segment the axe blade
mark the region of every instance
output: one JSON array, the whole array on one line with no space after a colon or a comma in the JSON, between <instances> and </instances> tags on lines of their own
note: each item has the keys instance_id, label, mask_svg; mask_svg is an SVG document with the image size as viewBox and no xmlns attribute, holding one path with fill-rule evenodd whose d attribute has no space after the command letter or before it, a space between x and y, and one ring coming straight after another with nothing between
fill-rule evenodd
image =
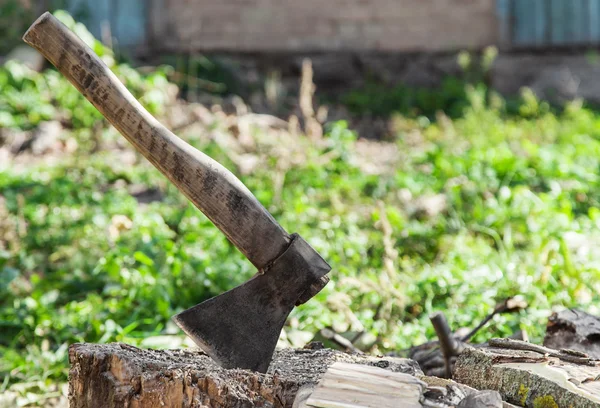
<instances>
[{"instance_id":1,"label":"axe blade","mask_svg":"<svg viewBox=\"0 0 600 408\"><path fill-rule=\"evenodd\" d=\"M242 285L184 311L172 318L177 325L207 354L225 368L240 368L263 372L267 371L281 331L289 314L308 286L317 281L329 271L330 267L312 247L297 234L293 234L290 246L265 272L257 275Z\"/></svg>"}]
</instances>

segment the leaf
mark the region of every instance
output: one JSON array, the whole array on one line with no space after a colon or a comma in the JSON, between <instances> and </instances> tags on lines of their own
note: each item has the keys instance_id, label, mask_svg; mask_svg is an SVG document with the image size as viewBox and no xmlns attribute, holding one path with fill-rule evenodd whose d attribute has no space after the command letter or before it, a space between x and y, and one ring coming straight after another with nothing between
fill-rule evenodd
<instances>
[{"instance_id":1,"label":"leaf","mask_svg":"<svg viewBox=\"0 0 600 408\"><path fill-rule=\"evenodd\" d=\"M147 255L140 251L136 251L134 254L134 258L139 262L145 265L150 267L154 266L154 261L149 257Z\"/></svg>"}]
</instances>

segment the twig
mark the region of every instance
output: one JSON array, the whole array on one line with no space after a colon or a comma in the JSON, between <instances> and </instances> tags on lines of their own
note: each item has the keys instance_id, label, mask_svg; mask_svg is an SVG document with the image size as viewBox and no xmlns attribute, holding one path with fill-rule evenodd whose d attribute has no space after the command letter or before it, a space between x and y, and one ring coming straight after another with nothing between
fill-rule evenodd
<instances>
[{"instance_id":1,"label":"twig","mask_svg":"<svg viewBox=\"0 0 600 408\"><path fill-rule=\"evenodd\" d=\"M539 345L518 340L504 338L494 338L489 340L488 344L493 347L516 350L535 352L550 357L554 357L567 362L595 366L599 360L591 358L583 353L574 353L569 350L556 350Z\"/></svg>"},{"instance_id":2,"label":"twig","mask_svg":"<svg viewBox=\"0 0 600 408\"><path fill-rule=\"evenodd\" d=\"M497 314L500 313L496 310L495 310L490 314L481 322L467 334L461 338L461 341L466 342L467 342L482 328Z\"/></svg>"},{"instance_id":3,"label":"twig","mask_svg":"<svg viewBox=\"0 0 600 408\"><path fill-rule=\"evenodd\" d=\"M466 335L459 339L463 342L467 342L497 314L501 314L507 312L512 312L523 309L527 307L527 303L519 296L515 296L504 300L500 305L499 303L491 314L490 314L480 323Z\"/></svg>"},{"instance_id":4,"label":"twig","mask_svg":"<svg viewBox=\"0 0 600 408\"><path fill-rule=\"evenodd\" d=\"M365 354L353 345L351 341L341 335L337 333L333 330L328 328L325 328L320 331L320 333L323 337L335 343L339 346L345 348L346 352L350 352L358 354Z\"/></svg>"},{"instance_id":5,"label":"twig","mask_svg":"<svg viewBox=\"0 0 600 408\"><path fill-rule=\"evenodd\" d=\"M445 316L442 312L438 312L429 317L439 339L440 346L444 359L447 377L452 379L452 372L450 360L452 356L456 355L459 347L457 341L452 337L452 333Z\"/></svg>"}]
</instances>

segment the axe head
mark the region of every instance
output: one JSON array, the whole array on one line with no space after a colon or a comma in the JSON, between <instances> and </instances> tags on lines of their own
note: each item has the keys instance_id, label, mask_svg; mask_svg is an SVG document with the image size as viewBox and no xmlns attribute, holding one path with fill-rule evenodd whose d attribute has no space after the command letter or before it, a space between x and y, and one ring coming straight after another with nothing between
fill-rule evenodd
<instances>
[{"instance_id":1,"label":"axe head","mask_svg":"<svg viewBox=\"0 0 600 408\"><path fill-rule=\"evenodd\" d=\"M224 368L240 368L263 372L267 371L281 331L288 315L305 292L331 269L330 267L308 243L295 233L288 248L269 266L244 284L182 312L172 318L176 323L195 343Z\"/></svg>"}]
</instances>

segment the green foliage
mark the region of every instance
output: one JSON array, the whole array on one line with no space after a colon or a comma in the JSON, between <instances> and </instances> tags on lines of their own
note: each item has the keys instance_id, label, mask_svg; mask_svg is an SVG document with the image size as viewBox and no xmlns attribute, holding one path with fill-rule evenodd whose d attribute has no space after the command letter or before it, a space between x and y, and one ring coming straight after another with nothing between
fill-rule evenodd
<instances>
[{"instance_id":1,"label":"green foliage","mask_svg":"<svg viewBox=\"0 0 600 408\"><path fill-rule=\"evenodd\" d=\"M354 114L367 114L375 116L388 117L392 114L397 113L413 116L422 116L434 117L437 112L442 110L450 117L461 117L464 110L468 105L465 90L465 82L461 79L449 77L442 81L441 89L413 88L403 85L397 85L391 88L387 85L369 81L363 88L352 90L342 95L341 101Z\"/></svg>"},{"instance_id":2,"label":"green foliage","mask_svg":"<svg viewBox=\"0 0 600 408\"><path fill-rule=\"evenodd\" d=\"M0 67L0 128L29 129L36 127L40 122L57 118L64 122L64 126L77 130L90 129L103 120L101 114L59 73L51 69L41 75L14 61L10 61ZM126 85L135 96L154 114L160 114L165 102L170 86L166 78L167 68L159 69L150 74L143 75L126 64L117 64L112 51L104 46L90 34L83 24L77 23L66 12L58 10L53 14L71 29L91 47Z\"/></svg>"},{"instance_id":3,"label":"green foliage","mask_svg":"<svg viewBox=\"0 0 600 408\"><path fill-rule=\"evenodd\" d=\"M3 0L0 4L0 37L2 40L0 43L0 55L3 55L8 52L14 47L20 43L20 38L26 30L28 26L32 22L33 15L32 11L24 7L23 6L21 1L17 0Z\"/></svg>"},{"instance_id":4,"label":"green foliage","mask_svg":"<svg viewBox=\"0 0 600 408\"><path fill-rule=\"evenodd\" d=\"M178 86L182 95L189 100L194 100L199 98L202 94L209 93L218 95L231 94L242 95L245 90L237 77L231 67L226 64L215 59L209 58L203 55L192 54L188 55L167 56L162 59L164 63L174 67L172 79Z\"/></svg>"},{"instance_id":5,"label":"green foliage","mask_svg":"<svg viewBox=\"0 0 600 408\"><path fill-rule=\"evenodd\" d=\"M274 135L257 133L255 151L261 164L242 180L288 231L300 232L332 265L331 282L316 298L294 311L286 332L313 332L330 324L342 330L363 328L377 337L379 351L404 349L434 336L427 315L444 309L453 327L474 326L503 298L521 293L531 305L526 313L496 317L475 341L526 329L534 340L540 340L551 308L576 305L597 313L600 296L600 254L594 248L600 240L600 115L574 102L558 114L526 92L513 113L502 99L481 86L463 86L449 80L443 89L449 95L440 102L431 91L398 92L380 105L376 87L355 104L381 113L396 103L397 110L423 114L445 109L456 118L432 122L421 117L404 119L396 140L399 158L376 174L364 169L380 164L380 154L368 157L345 122L331 123L321 144L301 137L281 143L271 140ZM35 74L12 62L0 68L0 126L29 130L44 120L60 118L80 147L70 158L8 169L0 174L0 381L4 388L15 382L35 381L36 387L66 380L68 343L121 341L136 344L154 335L178 332L170 322L171 315L241 283L255 273L251 265L198 210L192 206L146 161L132 165L121 159L122 149L94 151L88 142L91 128L100 126L105 140L115 137L98 114L55 70ZM163 70L146 76L113 61L111 67L153 113L160 114L168 84ZM201 150L238 173L233 154L219 146L218 138L190 139ZM447 208L422 216L411 210L419 198L442 193ZM127 191L130 184L161 188L163 199L147 204L140 203ZM284 182L280 189L274 184L275 175ZM110 62L110 51L98 50ZM381 154L391 146L381 145Z\"/></svg>"},{"instance_id":6,"label":"green foliage","mask_svg":"<svg viewBox=\"0 0 600 408\"><path fill-rule=\"evenodd\" d=\"M18 46L23 44L22 37L29 26L33 23L37 16L36 13L48 10L59 10L69 6L73 6L73 2L68 0L53 0L35 1L13 0L2 0L0 3L0 37L2 40L0 43L0 55L4 55L8 53ZM86 3L80 3L73 12L76 18L86 17L88 11Z\"/></svg>"},{"instance_id":7,"label":"green foliage","mask_svg":"<svg viewBox=\"0 0 600 408\"><path fill-rule=\"evenodd\" d=\"M102 120L102 115L59 73L53 70L48 70L43 74L39 74L16 62L10 61L0 67L0 126L5 128L24 129L30 129L36 127L40 122L58 118L62 120L65 126L76 130L89 129ZM106 51L103 58L109 65L120 79L124 81L135 96L140 99L152 113L160 113L169 92L165 69L158 70L150 74L144 75L124 64L115 64L111 54ZM102 49L101 43L96 49Z\"/></svg>"},{"instance_id":8,"label":"green foliage","mask_svg":"<svg viewBox=\"0 0 600 408\"><path fill-rule=\"evenodd\" d=\"M393 86L379 82L369 81L362 87L348 91L341 96L340 102L348 107L351 112L356 115L369 115L377 117L389 117L395 114L413 117L424 116L430 119L435 118L436 114L443 111L445 115L451 118L457 118L462 117L465 109L473 104L469 90L470 86L482 94L483 100L494 99L495 93L488 93L486 85L488 74L498 54L498 49L492 46L487 48L477 57L466 51L460 52L457 57L457 62L463 73L458 77L446 77L438 88L416 88L401 84Z\"/></svg>"}]
</instances>

